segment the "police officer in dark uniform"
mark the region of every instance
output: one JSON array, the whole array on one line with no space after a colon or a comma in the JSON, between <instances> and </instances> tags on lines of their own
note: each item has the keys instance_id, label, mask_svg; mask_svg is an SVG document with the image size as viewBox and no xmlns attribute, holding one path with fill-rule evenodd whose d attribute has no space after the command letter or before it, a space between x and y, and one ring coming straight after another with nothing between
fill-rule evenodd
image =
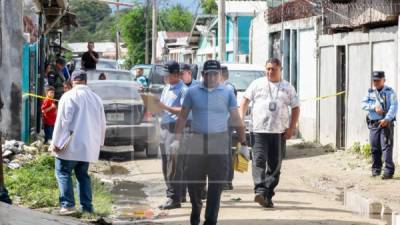
<instances>
[{"instance_id":1,"label":"police officer in dark uniform","mask_svg":"<svg viewBox=\"0 0 400 225\"><path fill-rule=\"evenodd\" d=\"M382 162L382 156L383 154L384 164L382 179L392 179L395 171L395 166L393 160L393 143L394 123L398 106L396 94L393 89L385 85L385 73L382 71L374 71L372 75L373 85L374 88L370 88L367 95L362 102L362 109L368 111L367 122L370 133L370 139L372 158L372 175L373 177L381 175L383 163Z\"/></svg>"}]
</instances>

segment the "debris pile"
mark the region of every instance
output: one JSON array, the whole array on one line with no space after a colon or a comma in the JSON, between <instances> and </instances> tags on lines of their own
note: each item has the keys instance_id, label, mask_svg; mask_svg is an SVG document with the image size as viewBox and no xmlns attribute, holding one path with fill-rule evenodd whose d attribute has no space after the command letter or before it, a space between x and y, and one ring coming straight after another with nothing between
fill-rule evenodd
<instances>
[{"instance_id":1,"label":"debris pile","mask_svg":"<svg viewBox=\"0 0 400 225\"><path fill-rule=\"evenodd\" d=\"M40 153L47 152L49 147L43 144L43 141L39 140L35 141L30 145L25 145L24 142L13 140L6 140L2 145L2 153L3 163L5 163L8 168L12 169L16 169L20 167L26 163L32 161L36 155Z\"/></svg>"}]
</instances>

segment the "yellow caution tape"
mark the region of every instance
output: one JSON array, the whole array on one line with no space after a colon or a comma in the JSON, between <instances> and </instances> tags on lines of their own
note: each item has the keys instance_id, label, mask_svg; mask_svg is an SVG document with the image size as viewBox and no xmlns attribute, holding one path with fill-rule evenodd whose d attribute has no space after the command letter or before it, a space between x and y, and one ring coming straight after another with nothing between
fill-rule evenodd
<instances>
[{"instance_id":1,"label":"yellow caution tape","mask_svg":"<svg viewBox=\"0 0 400 225\"><path fill-rule=\"evenodd\" d=\"M31 93L23 93L23 97L29 96L32 97L42 99L47 99L45 98L47 97L38 95ZM54 99L51 100L58 101L60 100Z\"/></svg>"},{"instance_id":2,"label":"yellow caution tape","mask_svg":"<svg viewBox=\"0 0 400 225\"><path fill-rule=\"evenodd\" d=\"M318 97L311 99L304 99L300 101L307 101L311 100L318 101L332 97L334 97L342 95L346 93L346 91L341 91L343 92L339 92L334 94L323 96Z\"/></svg>"}]
</instances>

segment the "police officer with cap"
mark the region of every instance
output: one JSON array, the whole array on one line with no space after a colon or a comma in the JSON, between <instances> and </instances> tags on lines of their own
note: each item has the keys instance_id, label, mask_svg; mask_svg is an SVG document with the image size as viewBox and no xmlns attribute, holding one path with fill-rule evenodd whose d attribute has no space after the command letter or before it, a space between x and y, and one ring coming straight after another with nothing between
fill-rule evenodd
<instances>
[{"instance_id":1,"label":"police officer with cap","mask_svg":"<svg viewBox=\"0 0 400 225\"><path fill-rule=\"evenodd\" d=\"M249 154L246 143L244 127L239 115L236 99L233 91L220 83L221 69L220 63L215 60L209 60L204 63L202 75L204 79L202 83L190 88L185 97L176 127L176 136L171 148L179 148L180 143L185 125L190 112L192 113L192 133L189 141L190 147L187 152L186 175L188 182L188 186L192 209L190 220L191 225L198 225L200 222L200 216L202 208L201 194L208 177L207 204L205 214L205 225L215 225L217 223L221 194L223 186L226 182L228 174L228 147L229 143L228 124L228 118L230 116L236 128L243 146L239 151L247 158Z\"/></svg>"},{"instance_id":2,"label":"police officer with cap","mask_svg":"<svg viewBox=\"0 0 400 225\"><path fill-rule=\"evenodd\" d=\"M180 66L180 72L181 78L185 84L186 86L191 87L196 85L200 83L198 80L194 80L193 78L192 71L190 65L185 63L181 63Z\"/></svg>"},{"instance_id":3,"label":"police officer with cap","mask_svg":"<svg viewBox=\"0 0 400 225\"><path fill-rule=\"evenodd\" d=\"M178 149L170 147L175 138L175 134L174 133L178 116L181 110L181 107L187 90L186 86L180 78L179 71L180 73L180 65L175 61L168 61L165 65L166 73L164 74L166 83L167 83L162 92L160 100L158 103L160 108L162 109L161 116L161 142L160 146L162 157L162 168L167 188L166 193L168 200L158 208L163 209L172 209L181 207L182 193L183 166L181 164L183 162L177 154Z\"/></svg>"},{"instance_id":4,"label":"police officer with cap","mask_svg":"<svg viewBox=\"0 0 400 225\"><path fill-rule=\"evenodd\" d=\"M384 164L382 179L392 179L395 171L395 166L393 160L393 139L394 123L398 106L396 94L393 89L385 85L385 73L382 71L375 71L372 73L373 87L368 90L368 94L362 102L362 109L368 112L367 120L367 124L370 131L370 139L372 158L372 176L375 177L381 175L383 165L382 160L382 156L383 154Z\"/></svg>"}]
</instances>

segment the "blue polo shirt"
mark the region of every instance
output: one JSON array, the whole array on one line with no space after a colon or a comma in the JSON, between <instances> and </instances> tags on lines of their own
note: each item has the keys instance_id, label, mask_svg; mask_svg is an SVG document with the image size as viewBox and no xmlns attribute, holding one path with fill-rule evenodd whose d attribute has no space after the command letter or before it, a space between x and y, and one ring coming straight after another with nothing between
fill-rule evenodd
<instances>
[{"instance_id":1,"label":"blue polo shirt","mask_svg":"<svg viewBox=\"0 0 400 225\"><path fill-rule=\"evenodd\" d=\"M192 115L192 131L198 133L202 133L206 134L224 132L228 131L228 122L229 114L230 110L237 108L237 103L236 98L232 90L228 88L224 85L220 85L211 91L206 88L203 83L192 87L187 91L182 107L189 109L191 109Z\"/></svg>"},{"instance_id":2,"label":"blue polo shirt","mask_svg":"<svg viewBox=\"0 0 400 225\"><path fill-rule=\"evenodd\" d=\"M187 88L185 84L180 80L177 84L173 85L166 85L163 90L161 96L160 101L164 104L171 107L181 107L187 91ZM177 119L177 115L170 112L164 110L161 114L161 124L174 123L175 123Z\"/></svg>"}]
</instances>

